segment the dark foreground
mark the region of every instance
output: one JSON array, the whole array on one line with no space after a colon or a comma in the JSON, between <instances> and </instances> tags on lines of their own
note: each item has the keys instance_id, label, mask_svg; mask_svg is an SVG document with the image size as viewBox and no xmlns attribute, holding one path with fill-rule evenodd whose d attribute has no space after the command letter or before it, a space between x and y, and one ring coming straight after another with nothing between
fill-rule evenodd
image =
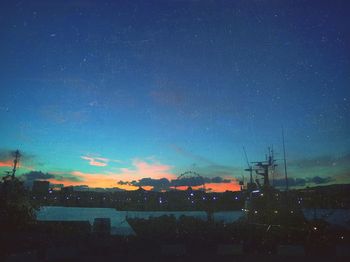
<instances>
[{"instance_id":1,"label":"dark foreground","mask_svg":"<svg viewBox=\"0 0 350 262\"><path fill-rule=\"evenodd\" d=\"M104 239L94 239L88 242L72 243L57 243L54 245L33 249L29 249L18 252L7 254L1 258L1 261L142 261L233 261L296 261L349 261L349 253L345 256L340 253L338 254L323 256L315 254L311 255L303 254L299 247L294 247L280 246L280 254L258 254L260 253L245 254L241 252L240 248L232 245L222 244L202 245L198 243L185 244L185 243L162 244L156 243L146 243L135 240L128 242L124 240L108 241ZM341 247L349 249L350 247Z\"/></svg>"},{"instance_id":2,"label":"dark foreground","mask_svg":"<svg viewBox=\"0 0 350 262\"><path fill-rule=\"evenodd\" d=\"M294 242L274 242L270 239L259 235L244 239L230 238L221 238L216 235L207 235L204 239L202 234L191 234L184 237L170 237L166 235L140 236L128 237L112 236L99 232L88 233L84 229L84 225L69 227L57 224L53 230L42 225L34 230L12 233L4 233L0 234L1 247L0 252L0 261L350 261L350 243L346 241L336 243L330 242L322 242L323 235L304 243Z\"/></svg>"}]
</instances>

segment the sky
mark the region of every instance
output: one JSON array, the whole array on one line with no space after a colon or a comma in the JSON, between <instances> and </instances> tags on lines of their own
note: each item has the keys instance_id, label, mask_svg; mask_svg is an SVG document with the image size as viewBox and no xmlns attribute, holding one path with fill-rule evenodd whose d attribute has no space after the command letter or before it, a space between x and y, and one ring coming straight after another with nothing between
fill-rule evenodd
<instances>
[{"instance_id":1,"label":"sky","mask_svg":"<svg viewBox=\"0 0 350 262\"><path fill-rule=\"evenodd\" d=\"M213 191L239 190L238 181L249 176L244 170L247 166L243 150L245 146L249 161L264 160L268 146L273 147L279 166L274 175L276 185L283 183L283 170L282 125L284 129L289 178L291 186L306 186L350 182L350 27L350 4L347 0L339 1L276 0L198 1L165 0L161 1L3 1L0 13L0 171L2 175L12 167L11 151L19 149L23 155L17 175L26 180L45 179L58 186L63 185L133 189L142 186L149 189L170 186L173 180L187 171L193 171L206 179L206 189Z\"/></svg>"}]
</instances>

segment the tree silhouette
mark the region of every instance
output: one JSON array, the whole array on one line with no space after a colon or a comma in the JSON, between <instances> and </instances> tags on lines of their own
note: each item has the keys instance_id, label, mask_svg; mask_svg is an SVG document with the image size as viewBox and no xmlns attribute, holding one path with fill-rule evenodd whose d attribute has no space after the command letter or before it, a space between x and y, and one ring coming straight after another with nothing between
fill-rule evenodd
<instances>
[{"instance_id":1,"label":"tree silhouette","mask_svg":"<svg viewBox=\"0 0 350 262\"><path fill-rule=\"evenodd\" d=\"M17 178L9 175L8 175L4 177L0 183L0 231L18 231L26 228L29 224L35 220L35 211L39 208L30 202L29 192L24 186L23 182Z\"/></svg>"}]
</instances>

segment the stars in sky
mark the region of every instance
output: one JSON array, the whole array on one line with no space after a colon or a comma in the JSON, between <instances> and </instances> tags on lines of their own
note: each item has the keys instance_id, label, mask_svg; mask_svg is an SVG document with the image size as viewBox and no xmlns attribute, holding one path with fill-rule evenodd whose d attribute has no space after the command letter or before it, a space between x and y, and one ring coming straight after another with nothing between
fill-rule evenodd
<instances>
[{"instance_id":1,"label":"stars in sky","mask_svg":"<svg viewBox=\"0 0 350 262\"><path fill-rule=\"evenodd\" d=\"M152 174L134 166L135 158L150 165L169 167L163 176L173 177L188 169L193 169L205 176L236 180L245 168L242 146L247 148L250 159L259 160L264 156L267 146L274 145L277 153L281 151L281 125L285 128L289 162L294 163L307 159L314 163L314 168L304 168L291 164L291 175L307 179L317 175L334 177L337 183L348 182L345 174L350 166L344 161L339 165L319 166L317 159L327 156L336 158L347 157L350 148L349 129L349 41L348 16L349 4L345 1L320 1L313 3L302 1L267 2L263 1L228 1L221 3L206 1L125 2L103 1L44 3L40 1L6 3L2 11L2 27L1 60L0 133L2 140L0 147L4 151L16 148L37 156L30 165L37 170L66 173L67 180L60 178L62 183L84 183L92 185L93 177L109 176L106 181L126 181L132 179L125 170L138 169L138 179ZM75 174L88 174L78 181L68 180ZM119 163L101 159L119 159ZM4 156L1 163L6 163Z\"/></svg>"}]
</instances>

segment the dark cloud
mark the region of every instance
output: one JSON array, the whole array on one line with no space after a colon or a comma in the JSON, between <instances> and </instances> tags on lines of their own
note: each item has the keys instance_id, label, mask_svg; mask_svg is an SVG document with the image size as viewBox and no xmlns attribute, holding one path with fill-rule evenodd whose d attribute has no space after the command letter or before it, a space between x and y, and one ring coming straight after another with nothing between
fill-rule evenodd
<instances>
[{"instance_id":1,"label":"dark cloud","mask_svg":"<svg viewBox=\"0 0 350 262\"><path fill-rule=\"evenodd\" d=\"M85 185L78 185L73 187L75 191L88 191L90 189L89 186Z\"/></svg>"},{"instance_id":2,"label":"dark cloud","mask_svg":"<svg viewBox=\"0 0 350 262\"><path fill-rule=\"evenodd\" d=\"M347 152L339 156L325 155L311 158L297 159L299 160L290 161L289 164L296 167L300 168L304 168L325 167L329 167L343 165L350 165L350 152Z\"/></svg>"},{"instance_id":3,"label":"dark cloud","mask_svg":"<svg viewBox=\"0 0 350 262\"><path fill-rule=\"evenodd\" d=\"M2 149L0 149L0 161L3 161L14 160L16 150ZM20 150L19 149L20 157L20 161L30 161L34 159L35 157L34 155L30 154L27 153Z\"/></svg>"},{"instance_id":4,"label":"dark cloud","mask_svg":"<svg viewBox=\"0 0 350 262\"><path fill-rule=\"evenodd\" d=\"M289 187L301 187L305 186L309 184L317 184L315 185L326 184L335 181L335 179L331 177L327 177L313 176L315 177L303 178L288 178L288 183ZM273 181L273 185L276 187L284 187L286 186L285 179L276 179Z\"/></svg>"},{"instance_id":5,"label":"dark cloud","mask_svg":"<svg viewBox=\"0 0 350 262\"><path fill-rule=\"evenodd\" d=\"M194 176L196 177L184 177L180 179L172 180L171 182L172 186L198 186L202 185L207 182L206 181L211 180L209 179L210 178L206 179L202 177Z\"/></svg>"},{"instance_id":6,"label":"dark cloud","mask_svg":"<svg viewBox=\"0 0 350 262\"><path fill-rule=\"evenodd\" d=\"M316 176L314 177L310 179L309 178L309 182L317 184L324 184L329 183L333 181L335 181L335 179L331 177L327 177L323 178L318 176Z\"/></svg>"},{"instance_id":7,"label":"dark cloud","mask_svg":"<svg viewBox=\"0 0 350 262\"><path fill-rule=\"evenodd\" d=\"M127 181L118 181L117 184L120 185L128 185L131 183Z\"/></svg>"},{"instance_id":8,"label":"dark cloud","mask_svg":"<svg viewBox=\"0 0 350 262\"><path fill-rule=\"evenodd\" d=\"M0 161L6 161L12 159L13 159L11 155L11 151L10 150L6 150L2 149L0 151Z\"/></svg>"},{"instance_id":9,"label":"dark cloud","mask_svg":"<svg viewBox=\"0 0 350 262\"><path fill-rule=\"evenodd\" d=\"M170 185L171 184L169 180L165 178L158 179L146 178L142 178L141 180L137 181L133 181L132 180L131 185L136 186L152 186L154 191L158 191L165 190L169 189Z\"/></svg>"},{"instance_id":10,"label":"dark cloud","mask_svg":"<svg viewBox=\"0 0 350 262\"><path fill-rule=\"evenodd\" d=\"M62 175L54 175L54 178L58 181L63 181L78 182L82 181L83 180L79 177L69 174L66 174Z\"/></svg>"},{"instance_id":11,"label":"dark cloud","mask_svg":"<svg viewBox=\"0 0 350 262\"><path fill-rule=\"evenodd\" d=\"M59 175L47 173L45 173L41 171L30 171L30 172L22 174L21 177L24 182L26 186L31 187L33 183L33 181L38 180L45 180L54 179L58 181L65 181L78 182L82 180L80 178L69 174L65 175ZM59 185L53 184L55 187Z\"/></svg>"},{"instance_id":12,"label":"dark cloud","mask_svg":"<svg viewBox=\"0 0 350 262\"><path fill-rule=\"evenodd\" d=\"M199 186L204 184L213 183L229 183L232 181L228 179L223 179L223 178L218 176L216 177L211 178L205 177L199 177L195 176L193 177L188 177L182 178L179 180L172 180L171 183L172 186Z\"/></svg>"},{"instance_id":13,"label":"dark cloud","mask_svg":"<svg viewBox=\"0 0 350 262\"><path fill-rule=\"evenodd\" d=\"M350 173L348 170L344 170L339 172L333 176L337 181L341 181L343 183L350 183Z\"/></svg>"},{"instance_id":14,"label":"dark cloud","mask_svg":"<svg viewBox=\"0 0 350 262\"><path fill-rule=\"evenodd\" d=\"M241 174L242 169L241 167L229 166L228 166L216 164L214 165L209 165L202 167L196 167L196 172L205 177L231 177L236 175L234 174Z\"/></svg>"},{"instance_id":15,"label":"dark cloud","mask_svg":"<svg viewBox=\"0 0 350 262\"><path fill-rule=\"evenodd\" d=\"M76 185L78 186L73 186L74 191L87 191L104 192L115 192L126 191L123 189L121 189L117 187L111 188L106 188L90 187L86 185Z\"/></svg>"},{"instance_id":16,"label":"dark cloud","mask_svg":"<svg viewBox=\"0 0 350 262\"><path fill-rule=\"evenodd\" d=\"M211 178L209 183L230 183L231 181L232 180L226 179L221 178L223 177L213 177L215 178Z\"/></svg>"},{"instance_id":17,"label":"dark cloud","mask_svg":"<svg viewBox=\"0 0 350 262\"><path fill-rule=\"evenodd\" d=\"M288 183L289 187L301 187L306 185L307 181L306 179L302 178L288 178ZM285 179L275 179L273 182L273 186L278 187L284 187L286 186Z\"/></svg>"},{"instance_id":18,"label":"dark cloud","mask_svg":"<svg viewBox=\"0 0 350 262\"><path fill-rule=\"evenodd\" d=\"M33 183L33 181L38 180L46 180L55 178L55 176L51 174L47 173L44 173L40 171L31 171L29 172L22 175L21 174L21 178L24 180L24 184L28 187L32 187Z\"/></svg>"},{"instance_id":19,"label":"dark cloud","mask_svg":"<svg viewBox=\"0 0 350 262\"><path fill-rule=\"evenodd\" d=\"M47 173L44 173L40 171L32 171L28 173L26 173L21 176L22 178L23 179L27 181L39 179L37 180L43 180L55 178L55 176L51 174Z\"/></svg>"},{"instance_id":20,"label":"dark cloud","mask_svg":"<svg viewBox=\"0 0 350 262\"><path fill-rule=\"evenodd\" d=\"M117 184L119 185L123 185L142 186L140 187L147 186L152 186L154 191L167 190L168 190L172 187L179 186L199 186L204 184L202 183L229 183L232 181L228 179L224 179L221 177L217 177L211 178L195 176L196 177L184 177L178 180L179 179L169 181L167 178L156 179L148 178L142 178L141 180L128 182L129 181L118 181Z\"/></svg>"},{"instance_id":21,"label":"dark cloud","mask_svg":"<svg viewBox=\"0 0 350 262\"><path fill-rule=\"evenodd\" d=\"M62 184L56 184L50 183L50 187L53 188L62 188L65 186Z\"/></svg>"}]
</instances>

